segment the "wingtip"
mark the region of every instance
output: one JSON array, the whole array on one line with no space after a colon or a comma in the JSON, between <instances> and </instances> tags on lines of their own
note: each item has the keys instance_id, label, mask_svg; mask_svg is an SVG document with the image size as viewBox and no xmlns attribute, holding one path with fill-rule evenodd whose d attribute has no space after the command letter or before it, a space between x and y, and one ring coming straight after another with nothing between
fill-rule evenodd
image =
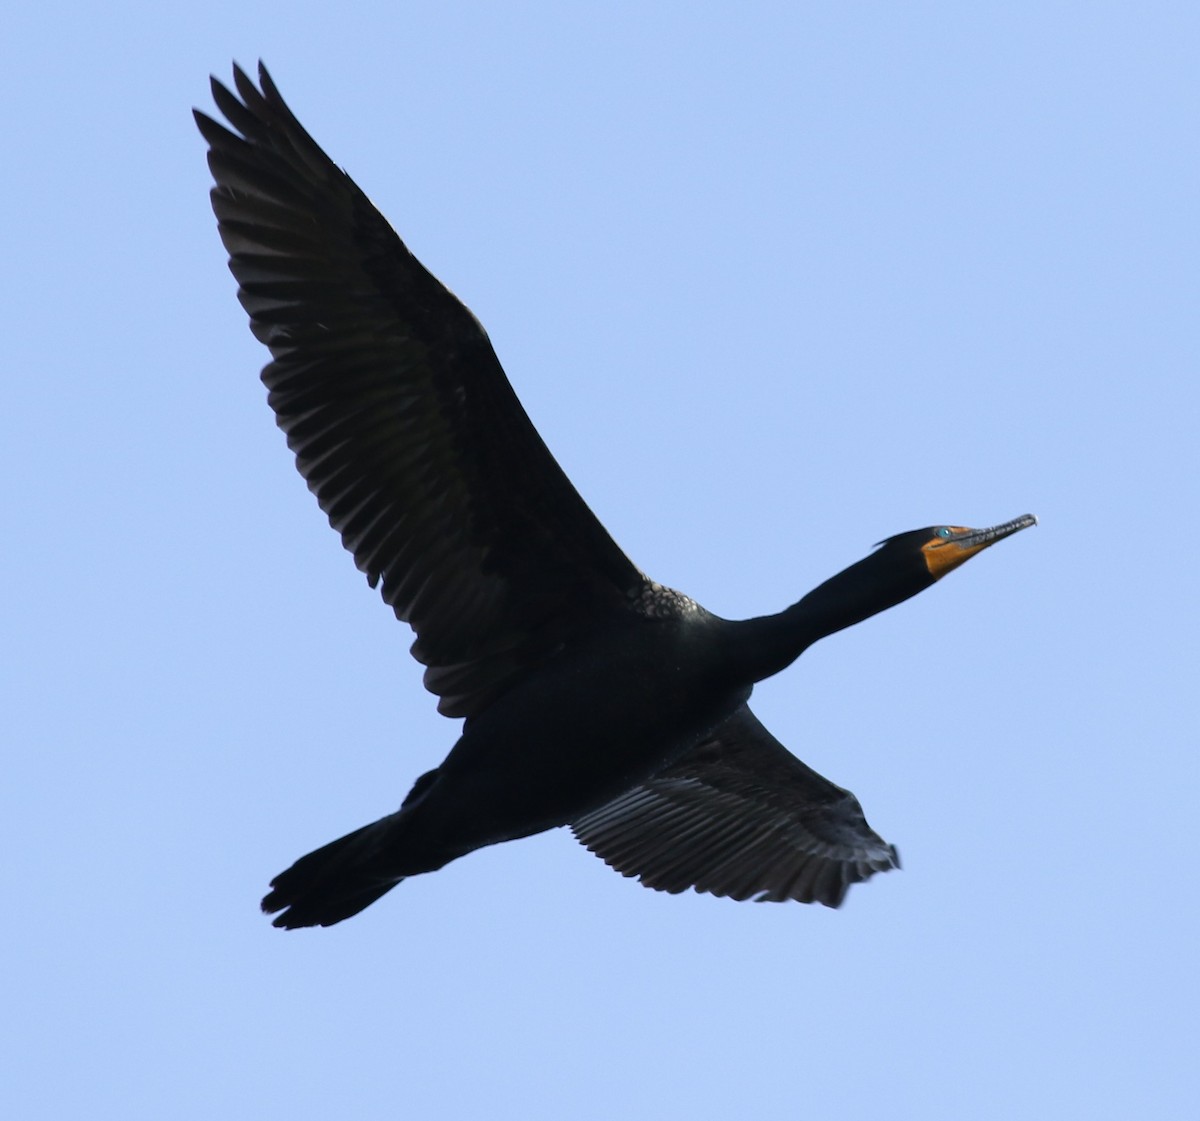
<instances>
[{"instance_id":1,"label":"wingtip","mask_svg":"<svg viewBox=\"0 0 1200 1121\"><path fill-rule=\"evenodd\" d=\"M257 69L260 87L264 95L271 99L279 99L279 94L278 89L264 61L260 58Z\"/></svg>"}]
</instances>

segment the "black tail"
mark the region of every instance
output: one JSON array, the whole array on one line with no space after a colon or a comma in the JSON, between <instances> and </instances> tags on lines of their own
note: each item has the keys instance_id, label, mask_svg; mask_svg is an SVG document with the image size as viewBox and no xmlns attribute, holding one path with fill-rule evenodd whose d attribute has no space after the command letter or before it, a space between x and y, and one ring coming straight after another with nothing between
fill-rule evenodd
<instances>
[{"instance_id":1,"label":"black tail","mask_svg":"<svg viewBox=\"0 0 1200 1121\"><path fill-rule=\"evenodd\" d=\"M273 921L273 926L285 929L332 925L357 914L403 880L403 876L389 875L384 867L391 862L384 855L399 815L392 815L359 829L304 856L270 882L272 890L262 899L262 910L270 915L281 911Z\"/></svg>"}]
</instances>

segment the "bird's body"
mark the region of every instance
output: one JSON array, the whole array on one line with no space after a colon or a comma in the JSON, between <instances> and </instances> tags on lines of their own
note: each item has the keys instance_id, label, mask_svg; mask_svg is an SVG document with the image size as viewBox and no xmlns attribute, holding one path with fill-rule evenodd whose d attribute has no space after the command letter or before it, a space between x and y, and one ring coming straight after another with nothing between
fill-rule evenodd
<instances>
[{"instance_id":1,"label":"bird's body","mask_svg":"<svg viewBox=\"0 0 1200 1121\"><path fill-rule=\"evenodd\" d=\"M558 659L533 681L517 686L477 718L468 721L460 738L407 810L433 835L445 839L446 850L462 845L464 851L566 825L655 774L709 734L749 698L751 684L732 681L732 667L722 666L703 624L657 620L638 633L636 644L617 630L577 654Z\"/></svg>"},{"instance_id":2,"label":"bird's body","mask_svg":"<svg viewBox=\"0 0 1200 1121\"><path fill-rule=\"evenodd\" d=\"M481 845L567 824L647 778L698 742L748 699L752 682L736 680L736 668L719 657L719 621L697 608L700 618L636 620L629 626L598 635L584 650L563 654L533 680L523 682L470 722L438 771L438 778L425 797L431 804L454 803L440 813L463 813L462 829L481 829Z\"/></svg>"},{"instance_id":3,"label":"bird's body","mask_svg":"<svg viewBox=\"0 0 1200 1121\"><path fill-rule=\"evenodd\" d=\"M571 486L520 406L479 323L412 255L365 197L300 127L261 68L261 92L235 67L238 98L214 81L215 100L240 137L197 112L215 179L213 205L253 330L274 355L262 376L300 470L361 570L417 636L413 651L446 715L466 717L461 736L440 766L418 779L399 810L305 856L275 879L263 905L282 927L329 925L355 914L406 877L434 870L475 849L565 825L616 869L666 891L697 890L740 898L840 903L849 885L896 865L895 850L870 829L854 796L808 769L766 731L745 705L756 682L785 668L815 641L912 596L996 540L1034 523L1030 516L984 531L942 526L900 535L778 614L740 621L718 618L687 597L650 580L625 557Z\"/></svg>"}]
</instances>

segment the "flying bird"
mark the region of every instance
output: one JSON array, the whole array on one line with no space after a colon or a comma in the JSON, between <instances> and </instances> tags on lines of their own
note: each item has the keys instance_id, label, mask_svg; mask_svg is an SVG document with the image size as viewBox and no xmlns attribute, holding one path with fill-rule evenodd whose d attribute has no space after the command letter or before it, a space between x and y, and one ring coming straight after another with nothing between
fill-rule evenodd
<instances>
[{"instance_id":1,"label":"flying bird","mask_svg":"<svg viewBox=\"0 0 1200 1121\"><path fill-rule=\"evenodd\" d=\"M300 472L361 572L416 635L412 650L441 713L465 722L442 765L418 777L398 810L299 859L274 879L261 907L283 928L333 925L360 912L407 877L434 871L476 849L562 826L619 872L660 891L840 905L850 885L898 866L897 851L870 828L855 797L797 760L746 706L754 684L786 668L814 642L910 598L1003 537L1036 523L1030 514L985 530L941 525L899 534L777 614L736 621L716 616L682 593L654 582L623 554L562 471L521 406L479 321L415 257L350 177L336 166L299 123L260 64L258 86L235 66L233 92L214 79L212 96L233 131L197 110L213 176L212 205L252 331L272 354L261 378Z\"/></svg>"}]
</instances>

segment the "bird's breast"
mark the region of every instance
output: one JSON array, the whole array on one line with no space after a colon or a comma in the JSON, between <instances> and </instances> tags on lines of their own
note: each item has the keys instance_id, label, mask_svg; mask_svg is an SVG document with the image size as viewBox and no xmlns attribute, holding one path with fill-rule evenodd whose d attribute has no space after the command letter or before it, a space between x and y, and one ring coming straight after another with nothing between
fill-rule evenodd
<instances>
[{"instance_id":1,"label":"bird's breast","mask_svg":"<svg viewBox=\"0 0 1200 1121\"><path fill-rule=\"evenodd\" d=\"M441 768L431 800L446 807L464 829L467 814L496 841L566 824L645 780L702 738L747 700L750 687L723 682L704 650L665 627L651 627L640 643L626 637L562 659L510 692L485 712L472 719Z\"/></svg>"}]
</instances>

